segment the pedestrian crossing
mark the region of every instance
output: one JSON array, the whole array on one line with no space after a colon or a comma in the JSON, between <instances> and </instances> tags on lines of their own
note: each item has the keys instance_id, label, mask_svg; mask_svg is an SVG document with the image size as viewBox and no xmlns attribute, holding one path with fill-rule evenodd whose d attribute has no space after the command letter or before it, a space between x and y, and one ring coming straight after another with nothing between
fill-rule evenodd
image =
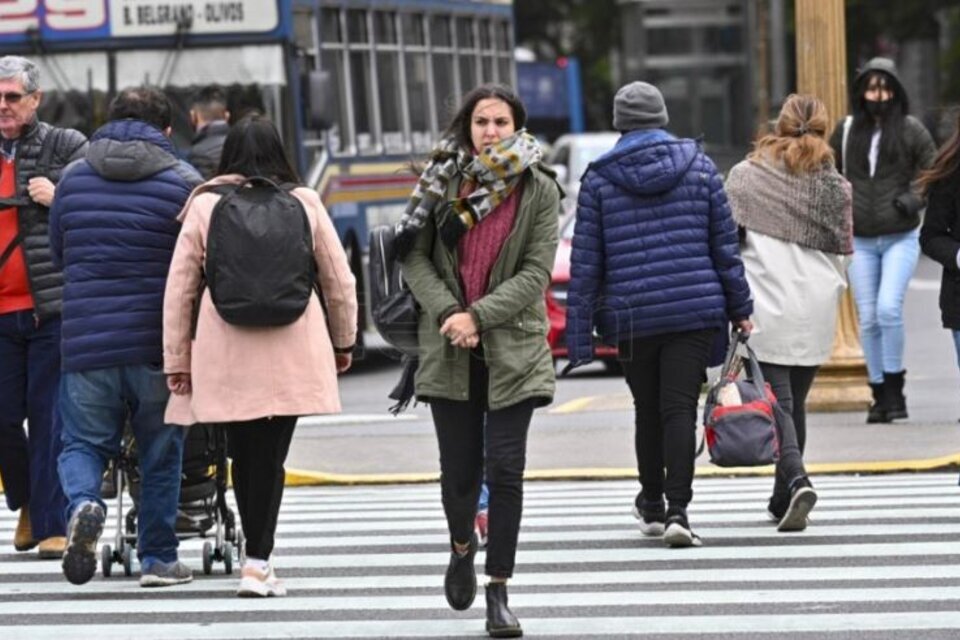
<instances>
[{"instance_id":1,"label":"pedestrian crossing","mask_svg":"<svg viewBox=\"0 0 960 640\"><path fill-rule=\"evenodd\" d=\"M828 638L960 638L960 490L955 474L814 477L820 498L810 527L803 533L777 533L764 514L771 478L713 478L697 480L689 521L705 542L702 548L668 549L660 540L642 537L630 512L637 483L621 481L527 483L516 575L510 586L511 605L529 637L574 638ZM78 588L62 579L59 563L13 552L9 542L0 547L0 627L3 637L19 640L113 639L225 640L255 638L485 638L482 588L471 611L455 612L446 607L441 584L448 557L446 529L437 484L396 486L289 488L280 518L275 564L290 593L286 598L255 600L234 598L238 576L223 576L221 563L210 577L200 571L202 539L183 541L181 558L196 571L194 583L158 590L141 590L135 578L99 576ZM0 513L0 540L12 540L17 514ZM108 527L101 542L112 541L113 531ZM476 562L482 574L483 551Z\"/></svg>"}]
</instances>

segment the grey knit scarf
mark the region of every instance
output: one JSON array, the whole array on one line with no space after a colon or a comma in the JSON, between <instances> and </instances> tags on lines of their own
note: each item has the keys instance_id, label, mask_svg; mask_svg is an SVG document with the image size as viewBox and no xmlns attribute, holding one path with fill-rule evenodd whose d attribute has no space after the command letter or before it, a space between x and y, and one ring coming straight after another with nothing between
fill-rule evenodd
<instances>
[{"instance_id":1,"label":"grey knit scarf","mask_svg":"<svg viewBox=\"0 0 960 640\"><path fill-rule=\"evenodd\" d=\"M729 173L725 185L734 220L746 229L808 248L834 254L848 255L852 253L852 200L850 184L831 166L806 174L791 174L780 164L775 164L764 159L740 161Z\"/></svg>"}]
</instances>

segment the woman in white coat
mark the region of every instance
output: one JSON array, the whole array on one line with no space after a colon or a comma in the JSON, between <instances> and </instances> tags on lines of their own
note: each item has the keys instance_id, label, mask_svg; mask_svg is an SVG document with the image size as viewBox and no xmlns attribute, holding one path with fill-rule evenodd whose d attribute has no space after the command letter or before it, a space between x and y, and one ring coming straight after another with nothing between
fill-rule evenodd
<instances>
[{"instance_id":1,"label":"woman in white coat","mask_svg":"<svg viewBox=\"0 0 960 640\"><path fill-rule=\"evenodd\" d=\"M774 490L768 510L780 530L794 530L806 527L806 515L816 499L803 467L802 454L805 444L805 400L820 365L829 359L833 344L839 300L846 286L844 257L852 253L852 198L849 183L834 169L833 152L825 138L829 121L823 102L812 96L790 95L784 103L773 133L761 138L748 158L732 169L725 184L734 218L743 232L742 256L754 301L754 330L749 338L765 376L791 424L781 425L781 453Z\"/></svg>"}]
</instances>

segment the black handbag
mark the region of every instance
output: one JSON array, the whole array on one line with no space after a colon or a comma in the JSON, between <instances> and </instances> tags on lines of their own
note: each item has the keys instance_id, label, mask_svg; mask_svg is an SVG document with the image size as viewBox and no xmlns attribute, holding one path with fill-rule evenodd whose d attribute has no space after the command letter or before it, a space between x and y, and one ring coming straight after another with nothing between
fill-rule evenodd
<instances>
[{"instance_id":1,"label":"black handbag","mask_svg":"<svg viewBox=\"0 0 960 640\"><path fill-rule=\"evenodd\" d=\"M420 314L420 307L403 278L402 267L396 248L396 235L394 226L380 226L370 232L368 277L370 285L371 316L377 330L387 343L408 356L416 356L418 352L418 329Z\"/></svg>"}]
</instances>

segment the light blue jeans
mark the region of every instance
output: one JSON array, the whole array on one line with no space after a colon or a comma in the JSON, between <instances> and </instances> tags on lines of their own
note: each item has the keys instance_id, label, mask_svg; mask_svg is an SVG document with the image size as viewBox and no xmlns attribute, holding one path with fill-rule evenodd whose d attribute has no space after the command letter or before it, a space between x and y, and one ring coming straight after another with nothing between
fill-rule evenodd
<instances>
[{"instance_id":1,"label":"light blue jeans","mask_svg":"<svg viewBox=\"0 0 960 640\"><path fill-rule=\"evenodd\" d=\"M951 331L953 337L957 359L958 367L960 367L960 331L956 330Z\"/></svg>"},{"instance_id":2,"label":"light blue jeans","mask_svg":"<svg viewBox=\"0 0 960 640\"><path fill-rule=\"evenodd\" d=\"M854 237L854 254L848 273L858 312L861 340L865 356L870 383L883 383L883 373L897 373L903 370L904 332L903 307L906 290L917 265L920 251L919 242L919 229L907 232L873 237Z\"/></svg>"}]
</instances>

